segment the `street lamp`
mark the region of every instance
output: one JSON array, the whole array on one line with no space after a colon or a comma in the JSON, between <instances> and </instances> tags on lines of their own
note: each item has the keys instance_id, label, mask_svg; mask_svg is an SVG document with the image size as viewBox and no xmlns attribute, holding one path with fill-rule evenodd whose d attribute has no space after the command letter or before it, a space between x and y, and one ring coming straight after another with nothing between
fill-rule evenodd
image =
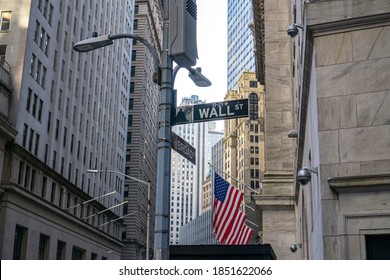
<instances>
[{"instance_id":1,"label":"street lamp","mask_svg":"<svg viewBox=\"0 0 390 280\"><path fill-rule=\"evenodd\" d=\"M118 171L112 170L94 170L90 169L86 171L89 173L114 173L125 177L146 185L147 185L147 211L146 232L146 259L149 260L150 253L150 203L151 205L150 196L150 188L151 184L149 181L145 181L131 176Z\"/></svg>"},{"instance_id":2,"label":"street lamp","mask_svg":"<svg viewBox=\"0 0 390 280\"><path fill-rule=\"evenodd\" d=\"M161 64L156 50L152 45L143 38L137 35L133 34L106 35L95 37L77 42L73 47L74 50L80 52L86 52L113 44L112 40L124 38L131 38L139 41L145 45L151 52L154 58L155 71L153 79L157 83L158 70L155 65L161 65L161 74L160 93L158 138L157 157L156 207L155 220L155 234L154 251L155 259L169 259L169 238L170 194L171 150L172 134L171 119L172 113L175 108L173 92L173 60L169 53L169 24L170 20L169 15L169 6L167 2L164 6L163 43L162 45ZM195 69L187 65L183 65L189 72L189 76L197 86L201 87L210 86L211 82L201 73L200 68Z\"/></svg>"}]
</instances>

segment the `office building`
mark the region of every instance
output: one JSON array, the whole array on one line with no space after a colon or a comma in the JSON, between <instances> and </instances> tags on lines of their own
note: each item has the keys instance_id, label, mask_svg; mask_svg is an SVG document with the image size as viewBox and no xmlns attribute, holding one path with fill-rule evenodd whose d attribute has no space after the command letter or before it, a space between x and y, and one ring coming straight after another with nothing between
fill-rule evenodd
<instances>
[{"instance_id":1,"label":"office building","mask_svg":"<svg viewBox=\"0 0 390 280\"><path fill-rule=\"evenodd\" d=\"M178 244L179 238L179 231L181 226L189 222L200 214L202 184L208 173L208 166L207 162L208 156L207 148L208 138L207 134L208 130L208 123L193 123L174 126L173 131L196 149L196 166L172 149L171 172L171 205L170 209L171 213L170 222L170 244ZM204 103L197 95L193 95L189 98L184 98L179 106L185 106Z\"/></svg>"},{"instance_id":2,"label":"office building","mask_svg":"<svg viewBox=\"0 0 390 280\"><path fill-rule=\"evenodd\" d=\"M249 26L253 19L252 12L252 5L251 0L228 0L227 29L228 34L227 39L228 39L227 52L227 90L236 88L237 82L243 71L255 71L255 60L252 33Z\"/></svg>"},{"instance_id":3,"label":"office building","mask_svg":"<svg viewBox=\"0 0 390 280\"><path fill-rule=\"evenodd\" d=\"M99 34L132 33L134 1L82 1L55 1L51 0L11 1L0 0L1 21L0 42L2 66L7 65L8 81L2 81L1 107L6 113L2 119L2 130L1 155L2 167L1 171L0 254L2 259L120 259L122 244L123 183L123 176L110 173L90 174L87 169L112 170L125 173L127 120L130 85L131 42L123 40L116 42L112 46L86 53L78 53L72 50L73 44L89 37L95 32Z\"/></svg>"},{"instance_id":4,"label":"office building","mask_svg":"<svg viewBox=\"0 0 390 280\"><path fill-rule=\"evenodd\" d=\"M142 44L134 40L129 40L132 44L131 61L130 80L130 97L128 105L126 159L126 174L150 183L150 200L149 235L150 255L153 256L155 189L157 166L157 142L159 87L153 80L154 64L152 53ZM126 230L123 242L122 259L146 259L146 241L148 196L147 185L130 179L125 179L125 199L128 203L125 220ZM158 0L140 1L136 0L134 8L134 24L133 33L145 39L155 47L158 53L161 53L162 31L162 1Z\"/></svg>"},{"instance_id":5,"label":"office building","mask_svg":"<svg viewBox=\"0 0 390 280\"><path fill-rule=\"evenodd\" d=\"M249 99L249 111L250 117L225 120L224 139L224 174L219 173L223 177L231 184L240 189L244 194L243 212L247 215L247 225L251 227L254 231L251 243L255 242L257 236L260 229L259 214L255 210L252 204L252 193L261 193L261 182L264 172L264 88L257 82L255 73L244 71L238 81L237 90L231 90L226 93L225 100Z\"/></svg>"},{"instance_id":6,"label":"office building","mask_svg":"<svg viewBox=\"0 0 390 280\"><path fill-rule=\"evenodd\" d=\"M212 231L212 210L208 210L188 223L184 225L180 228L179 235L179 245L199 245L214 244L218 244L218 242L215 238Z\"/></svg>"}]
</instances>

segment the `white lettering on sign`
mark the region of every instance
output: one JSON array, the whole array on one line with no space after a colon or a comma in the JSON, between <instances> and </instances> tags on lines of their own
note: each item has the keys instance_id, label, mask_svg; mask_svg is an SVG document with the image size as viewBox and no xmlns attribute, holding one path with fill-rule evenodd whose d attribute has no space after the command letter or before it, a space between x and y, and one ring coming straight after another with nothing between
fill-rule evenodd
<instances>
[{"instance_id":1,"label":"white lettering on sign","mask_svg":"<svg viewBox=\"0 0 390 280\"><path fill-rule=\"evenodd\" d=\"M234 113L230 112L230 106L226 106L226 112L224 112L222 111L223 107L221 106L217 107L209 108L203 108L199 109L199 115L201 119L208 118L217 117L234 116ZM236 107L237 109L237 104ZM241 106L242 108L242 105Z\"/></svg>"}]
</instances>

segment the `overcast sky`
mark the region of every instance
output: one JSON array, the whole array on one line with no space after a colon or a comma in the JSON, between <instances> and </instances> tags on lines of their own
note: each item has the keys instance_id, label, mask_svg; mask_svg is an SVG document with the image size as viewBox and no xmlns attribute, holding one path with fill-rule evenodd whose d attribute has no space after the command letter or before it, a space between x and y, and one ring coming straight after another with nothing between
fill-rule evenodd
<instances>
[{"instance_id":1,"label":"overcast sky","mask_svg":"<svg viewBox=\"0 0 390 280\"><path fill-rule=\"evenodd\" d=\"M192 81L188 76L188 71L182 68L178 73L175 82L174 88L178 90L177 100L179 105L184 96L198 95L200 99L206 101L207 103L211 102L222 101L227 91L227 4L227 0L197 0L198 13L197 24L197 33L198 59L196 67L202 67L202 73L212 82L212 86L205 88L196 87Z\"/></svg>"}]
</instances>

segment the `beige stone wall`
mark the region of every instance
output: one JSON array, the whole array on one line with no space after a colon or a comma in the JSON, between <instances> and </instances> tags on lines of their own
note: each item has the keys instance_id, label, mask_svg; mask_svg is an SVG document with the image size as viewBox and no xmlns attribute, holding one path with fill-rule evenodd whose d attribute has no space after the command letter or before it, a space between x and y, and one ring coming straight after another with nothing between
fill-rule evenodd
<instances>
[{"instance_id":1,"label":"beige stone wall","mask_svg":"<svg viewBox=\"0 0 390 280\"><path fill-rule=\"evenodd\" d=\"M389 77L390 61L390 26L382 26L327 35L318 37L314 39L316 72L319 142L320 152L322 193L324 248L324 258L329 259L356 259L365 258L365 250L357 249L364 245L364 236L360 230L372 231L383 229L383 225L389 222L389 208L379 209L380 204L374 202L385 194L375 192L337 195L329 189L327 179L333 177L372 175L390 173L390 81ZM358 218L355 213L360 213ZM371 205L368 209L365 205Z\"/></svg>"},{"instance_id":2,"label":"beige stone wall","mask_svg":"<svg viewBox=\"0 0 390 280\"><path fill-rule=\"evenodd\" d=\"M266 172L292 172L293 166L294 142L287 138L288 131L293 129L292 104L292 93L291 89L292 85L291 50L292 43L290 38L286 33L287 27L290 23L289 15L290 11L290 5L289 1L264 0L265 14L265 90L266 116L265 120L266 132L265 147L266 167Z\"/></svg>"},{"instance_id":3,"label":"beige stone wall","mask_svg":"<svg viewBox=\"0 0 390 280\"><path fill-rule=\"evenodd\" d=\"M264 22L265 30L264 34L265 58L265 171L263 183L262 195L254 197L255 202L262 211L262 230L260 234L262 243L270 243L278 259L297 259L295 255L289 250L290 245L295 242L295 218L293 197L294 193L293 186L294 146L295 142L288 137L288 132L294 128L293 109L292 76L292 40L286 33L287 27L290 23L290 1L276 0L264 0Z\"/></svg>"},{"instance_id":4,"label":"beige stone wall","mask_svg":"<svg viewBox=\"0 0 390 280\"><path fill-rule=\"evenodd\" d=\"M390 26L385 26L319 37L315 39L317 82L318 116L320 139L320 157L323 165L337 165L337 176L345 176L378 174L390 171L390 81L389 77L390 61Z\"/></svg>"}]
</instances>

